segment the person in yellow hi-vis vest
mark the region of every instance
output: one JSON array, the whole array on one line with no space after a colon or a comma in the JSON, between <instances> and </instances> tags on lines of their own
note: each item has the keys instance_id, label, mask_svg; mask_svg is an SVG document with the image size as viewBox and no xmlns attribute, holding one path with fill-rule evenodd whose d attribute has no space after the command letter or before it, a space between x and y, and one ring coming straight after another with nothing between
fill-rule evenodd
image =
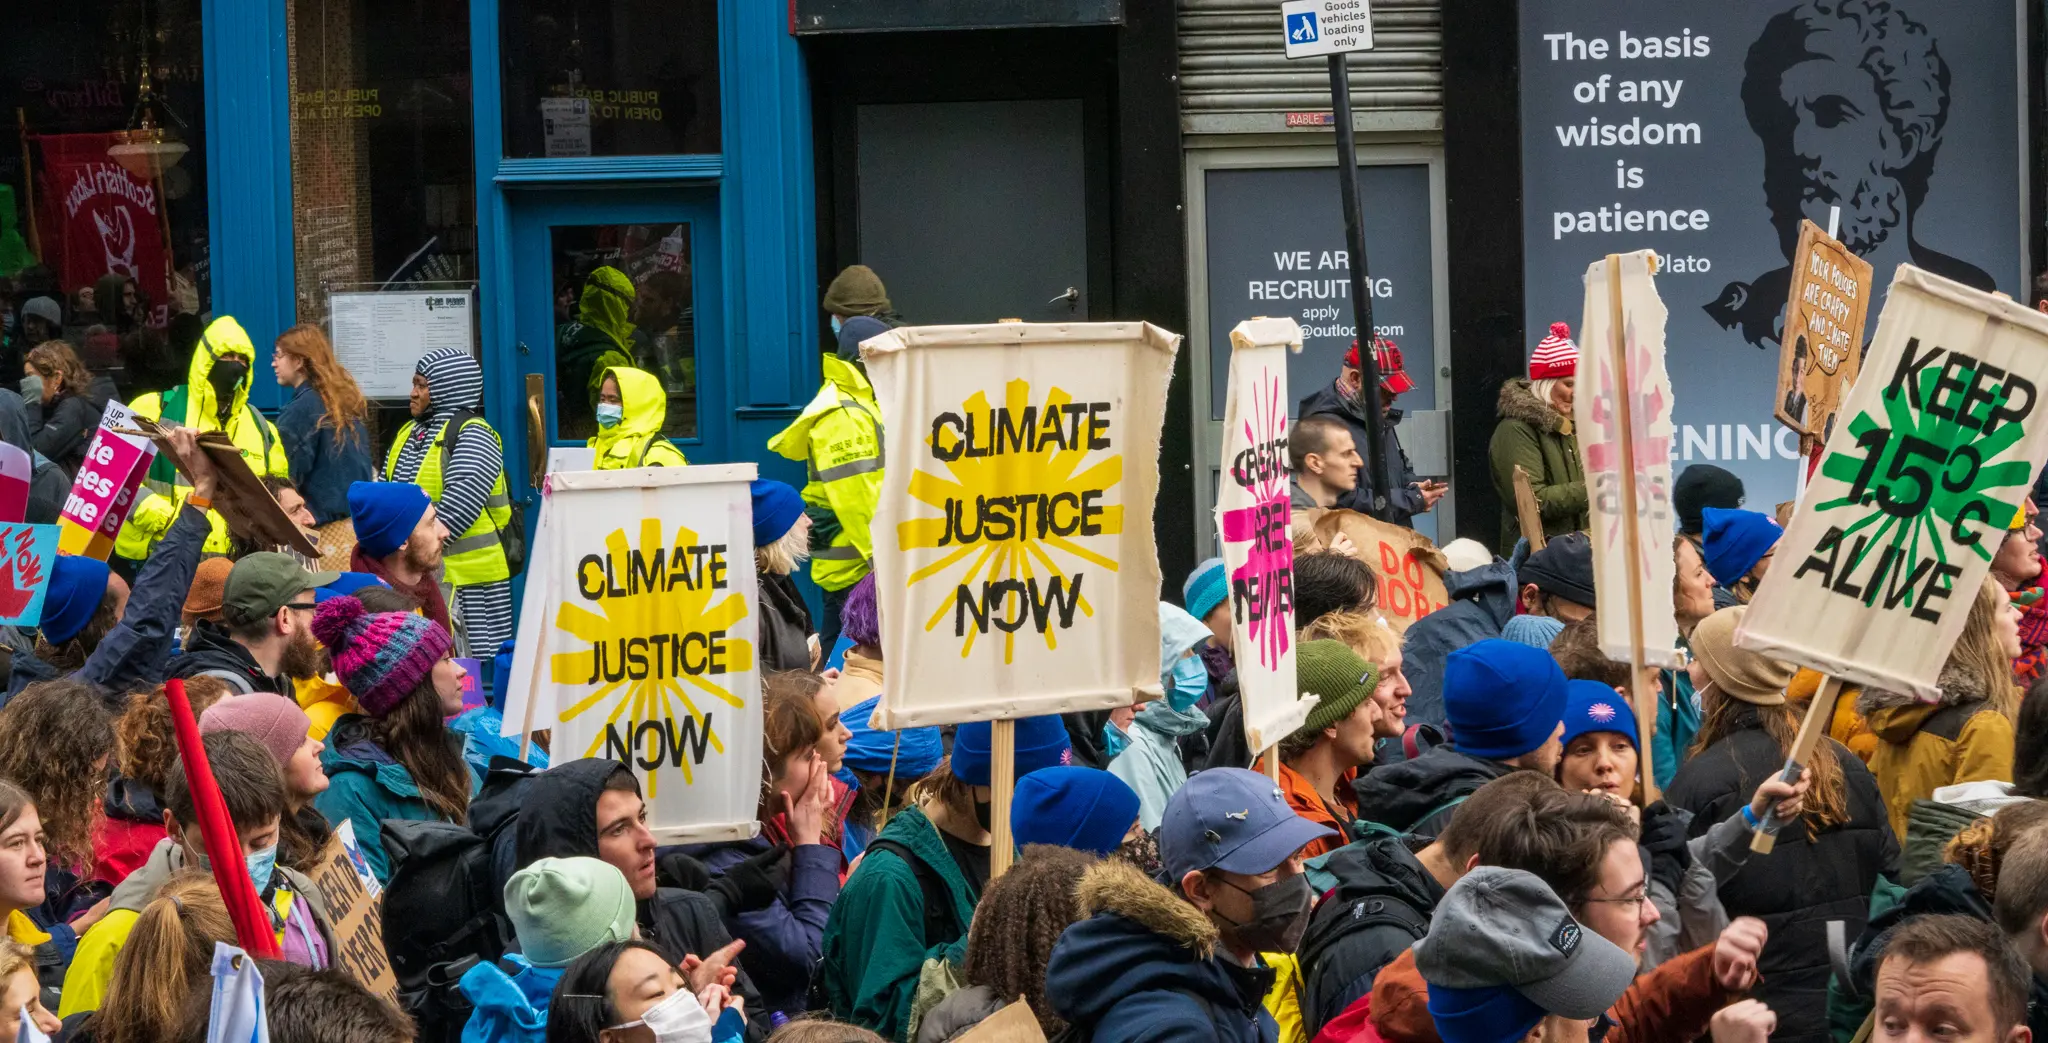
<instances>
[{"instance_id":1,"label":"person in yellow hi-vis vest","mask_svg":"<svg viewBox=\"0 0 2048 1043\"><path fill-rule=\"evenodd\" d=\"M224 431L234 442L257 477L289 477L289 462L280 436L273 424L249 405L250 372L256 353L250 337L233 317L222 316L206 327L190 359L187 382L162 392L141 395L128 405L135 414L153 420L167 419L202 432ZM128 560L143 560L169 528L192 485L161 452L149 468L144 484L145 495L135 506L117 538L115 552ZM212 531L204 546L204 552L226 554L232 549L225 521L217 512L208 511Z\"/></svg>"},{"instance_id":2,"label":"person in yellow hi-vis vest","mask_svg":"<svg viewBox=\"0 0 2048 1043\"><path fill-rule=\"evenodd\" d=\"M417 362L410 401L412 417L398 432L385 465L386 481L417 483L433 501L440 521L455 536L445 545L442 561L444 582L454 588L458 639L466 644L467 654L488 660L513 633L512 572L505 542L513 523L504 467L501 437L481 415L483 378L480 367L464 348L433 351Z\"/></svg>"},{"instance_id":3,"label":"person in yellow hi-vis vest","mask_svg":"<svg viewBox=\"0 0 2048 1043\"><path fill-rule=\"evenodd\" d=\"M807 514L813 519L811 575L822 591L824 612L819 631L821 654L829 656L841 632L841 611L849 589L872 569L873 549L869 529L878 502L884 467L883 422L872 386L856 362L829 354L822 359L823 386L797 419L768 442L769 449L787 458L807 462L809 481L801 492ZM877 319L859 316L844 320L839 333L842 346L882 334L890 328Z\"/></svg>"},{"instance_id":4,"label":"person in yellow hi-vis vest","mask_svg":"<svg viewBox=\"0 0 2048 1043\"><path fill-rule=\"evenodd\" d=\"M627 366L611 366L602 371L595 415L598 433L587 441L593 450L595 470L649 466L680 467L689 464L682 451L664 436L668 391L653 374Z\"/></svg>"}]
</instances>

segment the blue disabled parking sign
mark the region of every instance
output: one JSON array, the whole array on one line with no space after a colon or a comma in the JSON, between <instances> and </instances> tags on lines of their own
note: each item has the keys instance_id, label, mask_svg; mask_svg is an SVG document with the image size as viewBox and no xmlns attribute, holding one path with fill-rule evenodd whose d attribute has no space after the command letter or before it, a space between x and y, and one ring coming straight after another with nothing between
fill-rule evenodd
<instances>
[{"instance_id":1,"label":"blue disabled parking sign","mask_svg":"<svg viewBox=\"0 0 2048 1043\"><path fill-rule=\"evenodd\" d=\"M1291 59L1335 54L1372 49L1371 0L1285 0L1282 4L1285 56Z\"/></svg>"}]
</instances>

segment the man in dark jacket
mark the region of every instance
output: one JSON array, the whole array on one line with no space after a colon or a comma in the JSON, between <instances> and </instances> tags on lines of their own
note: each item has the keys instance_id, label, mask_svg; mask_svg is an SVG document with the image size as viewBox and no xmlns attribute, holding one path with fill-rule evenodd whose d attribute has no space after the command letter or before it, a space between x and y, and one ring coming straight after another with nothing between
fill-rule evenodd
<instances>
[{"instance_id":1,"label":"man in dark jacket","mask_svg":"<svg viewBox=\"0 0 2048 1043\"><path fill-rule=\"evenodd\" d=\"M1493 638L1449 654L1446 661L1443 686L1444 704L1451 732L1451 745L1436 746L1415 759L1378 767L1357 782L1359 805L1366 818L1399 833L1436 837L1456 807L1487 782L1524 768L1553 777L1560 757L1567 684L1560 666L1546 651Z\"/></svg>"},{"instance_id":2,"label":"man in dark jacket","mask_svg":"<svg viewBox=\"0 0 2048 1043\"><path fill-rule=\"evenodd\" d=\"M1333 832L1293 813L1273 779L1242 769L1218 768L1195 774L1169 801L1158 834L1169 887L1156 883L1125 863L1111 860L1088 870L1076 892L1083 919L1064 931L1047 966L1046 993L1056 1013L1075 1029L1079 1040L1114 1043L1141 1039L1161 1043L1276 1043L1279 1027L1261 1004L1276 976L1259 958L1260 951L1293 952L1307 923L1312 894L1293 857L1302 847Z\"/></svg>"},{"instance_id":3,"label":"man in dark jacket","mask_svg":"<svg viewBox=\"0 0 2048 1043\"><path fill-rule=\"evenodd\" d=\"M655 877L655 841L648 827L638 778L620 762L590 757L556 765L532 779L516 828L516 862L519 869L543 857L595 857L614 865L625 875L636 900L636 919L642 936L683 961L693 989L723 977L731 966L733 993L746 999L749 1041L763 1040L774 1026L752 980L732 962L739 950L722 922L720 908L702 893L658 886Z\"/></svg>"},{"instance_id":4,"label":"man in dark jacket","mask_svg":"<svg viewBox=\"0 0 2048 1043\"><path fill-rule=\"evenodd\" d=\"M1483 786L1455 811L1437 840L1413 836L1373 837L1357 841L1309 864L1336 880L1316 910L1299 950L1303 988L1301 1004L1305 1033L1312 1038L1336 1015L1370 992L1376 975L1426 933L1433 913L1448 888L1477 864L1526 868L1531 861L1524 851L1536 830L1525 827L1547 821L1537 812L1562 791L1548 777L1532 772L1515 772Z\"/></svg>"},{"instance_id":5,"label":"man in dark jacket","mask_svg":"<svg viewBox=\"0 0 2048 1043\"><path fill-rule=\"evenodd\" d=\"M315 589L337 581L340 572L309 572L289 555L268 551L249 554L235 564L224 584L221 613L224 626L199 619L185 652L170 663L169 676L181 678L208 676L224 680L236 693L269 692L285 695L293 692L291 678L317 676L320 671L319 647L310 631Z\"/></svg>"},{"instance_id":6,"label":"man in dark jacket","mask_svg":"<svg viewBox=\"0 0 2048 1043\"><path fill-rule=\"evenodd\" d=\"M1424 479L1416 473L1401 446L1396 428L1403 414L1392 404L1398 395L1414 388L1413 380L1404 372L1400 350L1389 340L1378 337L1375 352L1380 375L1380 451L1390 486L1386 508L1372 511L1374 471L1369 462L1360 471L1355 488L1339 497L1336 506L1371 515L1394 524L1411 526L1413 515L1430 511L1448 490L1448 484ZM1337 418L1349 429L1358 453L1369 454L1367 407L1361 392L1363 377L1358 340L1354 340L1334 383L1301 399L1297 415L1302 418L1323 415Z\"/></svg>"}]
</instances>

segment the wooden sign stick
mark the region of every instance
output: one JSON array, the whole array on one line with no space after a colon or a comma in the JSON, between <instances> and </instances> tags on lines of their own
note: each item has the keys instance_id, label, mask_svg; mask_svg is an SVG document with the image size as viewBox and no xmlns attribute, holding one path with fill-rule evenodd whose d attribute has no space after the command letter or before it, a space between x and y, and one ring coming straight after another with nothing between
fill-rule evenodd
<instances>
[{"instance_id":1,"label":"wooden sign stick","mask_svg":"<svg viewBox=\"0 0 2048 1043\"><path fill-rule=\"evenodd\" d=\"M1547 543L1539 509L1528 472L1518 463L1514 468L1513 481L1518 521L1522 536L1528 540L1531 553L1541 550Z\"/></svg>"},{"instance_id":2,"label":"wooden sign stick","mask_svg":"<svg viewBox=\"0 0 2048 1043\"><path fill-rule=\"evenodd\" d=\"M1795 782L1820 741L1827 734L1842 685L1840 679L1826 674L1807 710L1780 778L1787 782ZM1769 854L1774 848L1776 831L1785 824L1777 816L1774 808L1764 816L1749 846L1754 854Z\"/></svg>"},{"instance_id":3,"label":"wooden sign stick","mask_svg":"<svg viewBox=\"0 0 2048 1043\"><path fill-rule=\"evenodd\" d=\"M1015 748L1015 721L1008 719L999 719L992 722L991 737L991 782L992 789L990 830L992 835L990 874L991 882L1002 875L1013 863L1015 851L1010 821L1010 808L1014 784Z\"/></svg>"},{"instance_id":4,"label":"wooden sign stick","mask_svg":"<svg viewBox=\"0 0 2048 1043\"><path fill-rule=\"evenodd\" d=\"M1266 774L1277 782L1280 778L1280 757L1277 744L1265 752L1263 756L1263 762Z\"/></svg>"},{"instance_id":5,"label":"wooden sign stick","mask_svg":"<svg viewBox=\"0 0 2048 1043\"><path fill-rule=\"evenodd\" d=\"M1647 667L1643 620L1642 568L1643 558L1639 527L1634 432L1630 395L1633 384L1629 371L1621 294L1620 255L1610 254L1606 256L1608 278L1611 364L1618 390L1615 399L1619 430L1620 516L1625 555L1628 562L1627 579L1632 688L1630 701L1637 720L1639 767L1642 779L1638 792L1644 806L1658 799L1650 743L1656 720L1656 689L1653 670Z\"/></svg>"}]
</instances>

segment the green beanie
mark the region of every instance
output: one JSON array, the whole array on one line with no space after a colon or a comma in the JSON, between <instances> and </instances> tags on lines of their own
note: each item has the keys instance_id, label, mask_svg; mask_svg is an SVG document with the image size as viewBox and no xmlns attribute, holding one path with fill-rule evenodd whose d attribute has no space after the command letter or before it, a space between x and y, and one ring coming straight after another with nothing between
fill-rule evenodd
<instances>
[{"instance_id":1,"label":"green beanie","mask_svg":"<svg viewBox=\"0 0 2048 1043\"><path fill-rule=\"evenodd\" d=\"M822 301L823 311L844 317L859 316L873 316L890 311L890 303L883 283L873 270L864 265L852 265L841 271L829 285Z\"/></svg>"},{"instance_id":2,"label":"green beanie","mask_svg":"<svg viewBox=\"0 0 2048 1043\"><path fill-rule=\"evenodd\" d=\"M565 967L580 956L604 944L628 940L634 936L636 905L630 886L616 866L592 857L541 858L513 875L506 886L504 896L507 915L513 923L524 957L536 967Z\"/></svg>"},{"instance_id":3,"label":"green beanie","mask_svg":"<svg viewBox=\"0 0 2048 1043\"><path fill-rule=\"evenodd\" d=\"M1379 682L1379 669L1340 641L1324 639L1303 642L1297 650L1297 678L1302 691L1320 696L1320 703L1309 713L1301 732L1317 732L1334 725L1349 715L1364 701L1371 697Z\"/></svg>"}]
</instances>

